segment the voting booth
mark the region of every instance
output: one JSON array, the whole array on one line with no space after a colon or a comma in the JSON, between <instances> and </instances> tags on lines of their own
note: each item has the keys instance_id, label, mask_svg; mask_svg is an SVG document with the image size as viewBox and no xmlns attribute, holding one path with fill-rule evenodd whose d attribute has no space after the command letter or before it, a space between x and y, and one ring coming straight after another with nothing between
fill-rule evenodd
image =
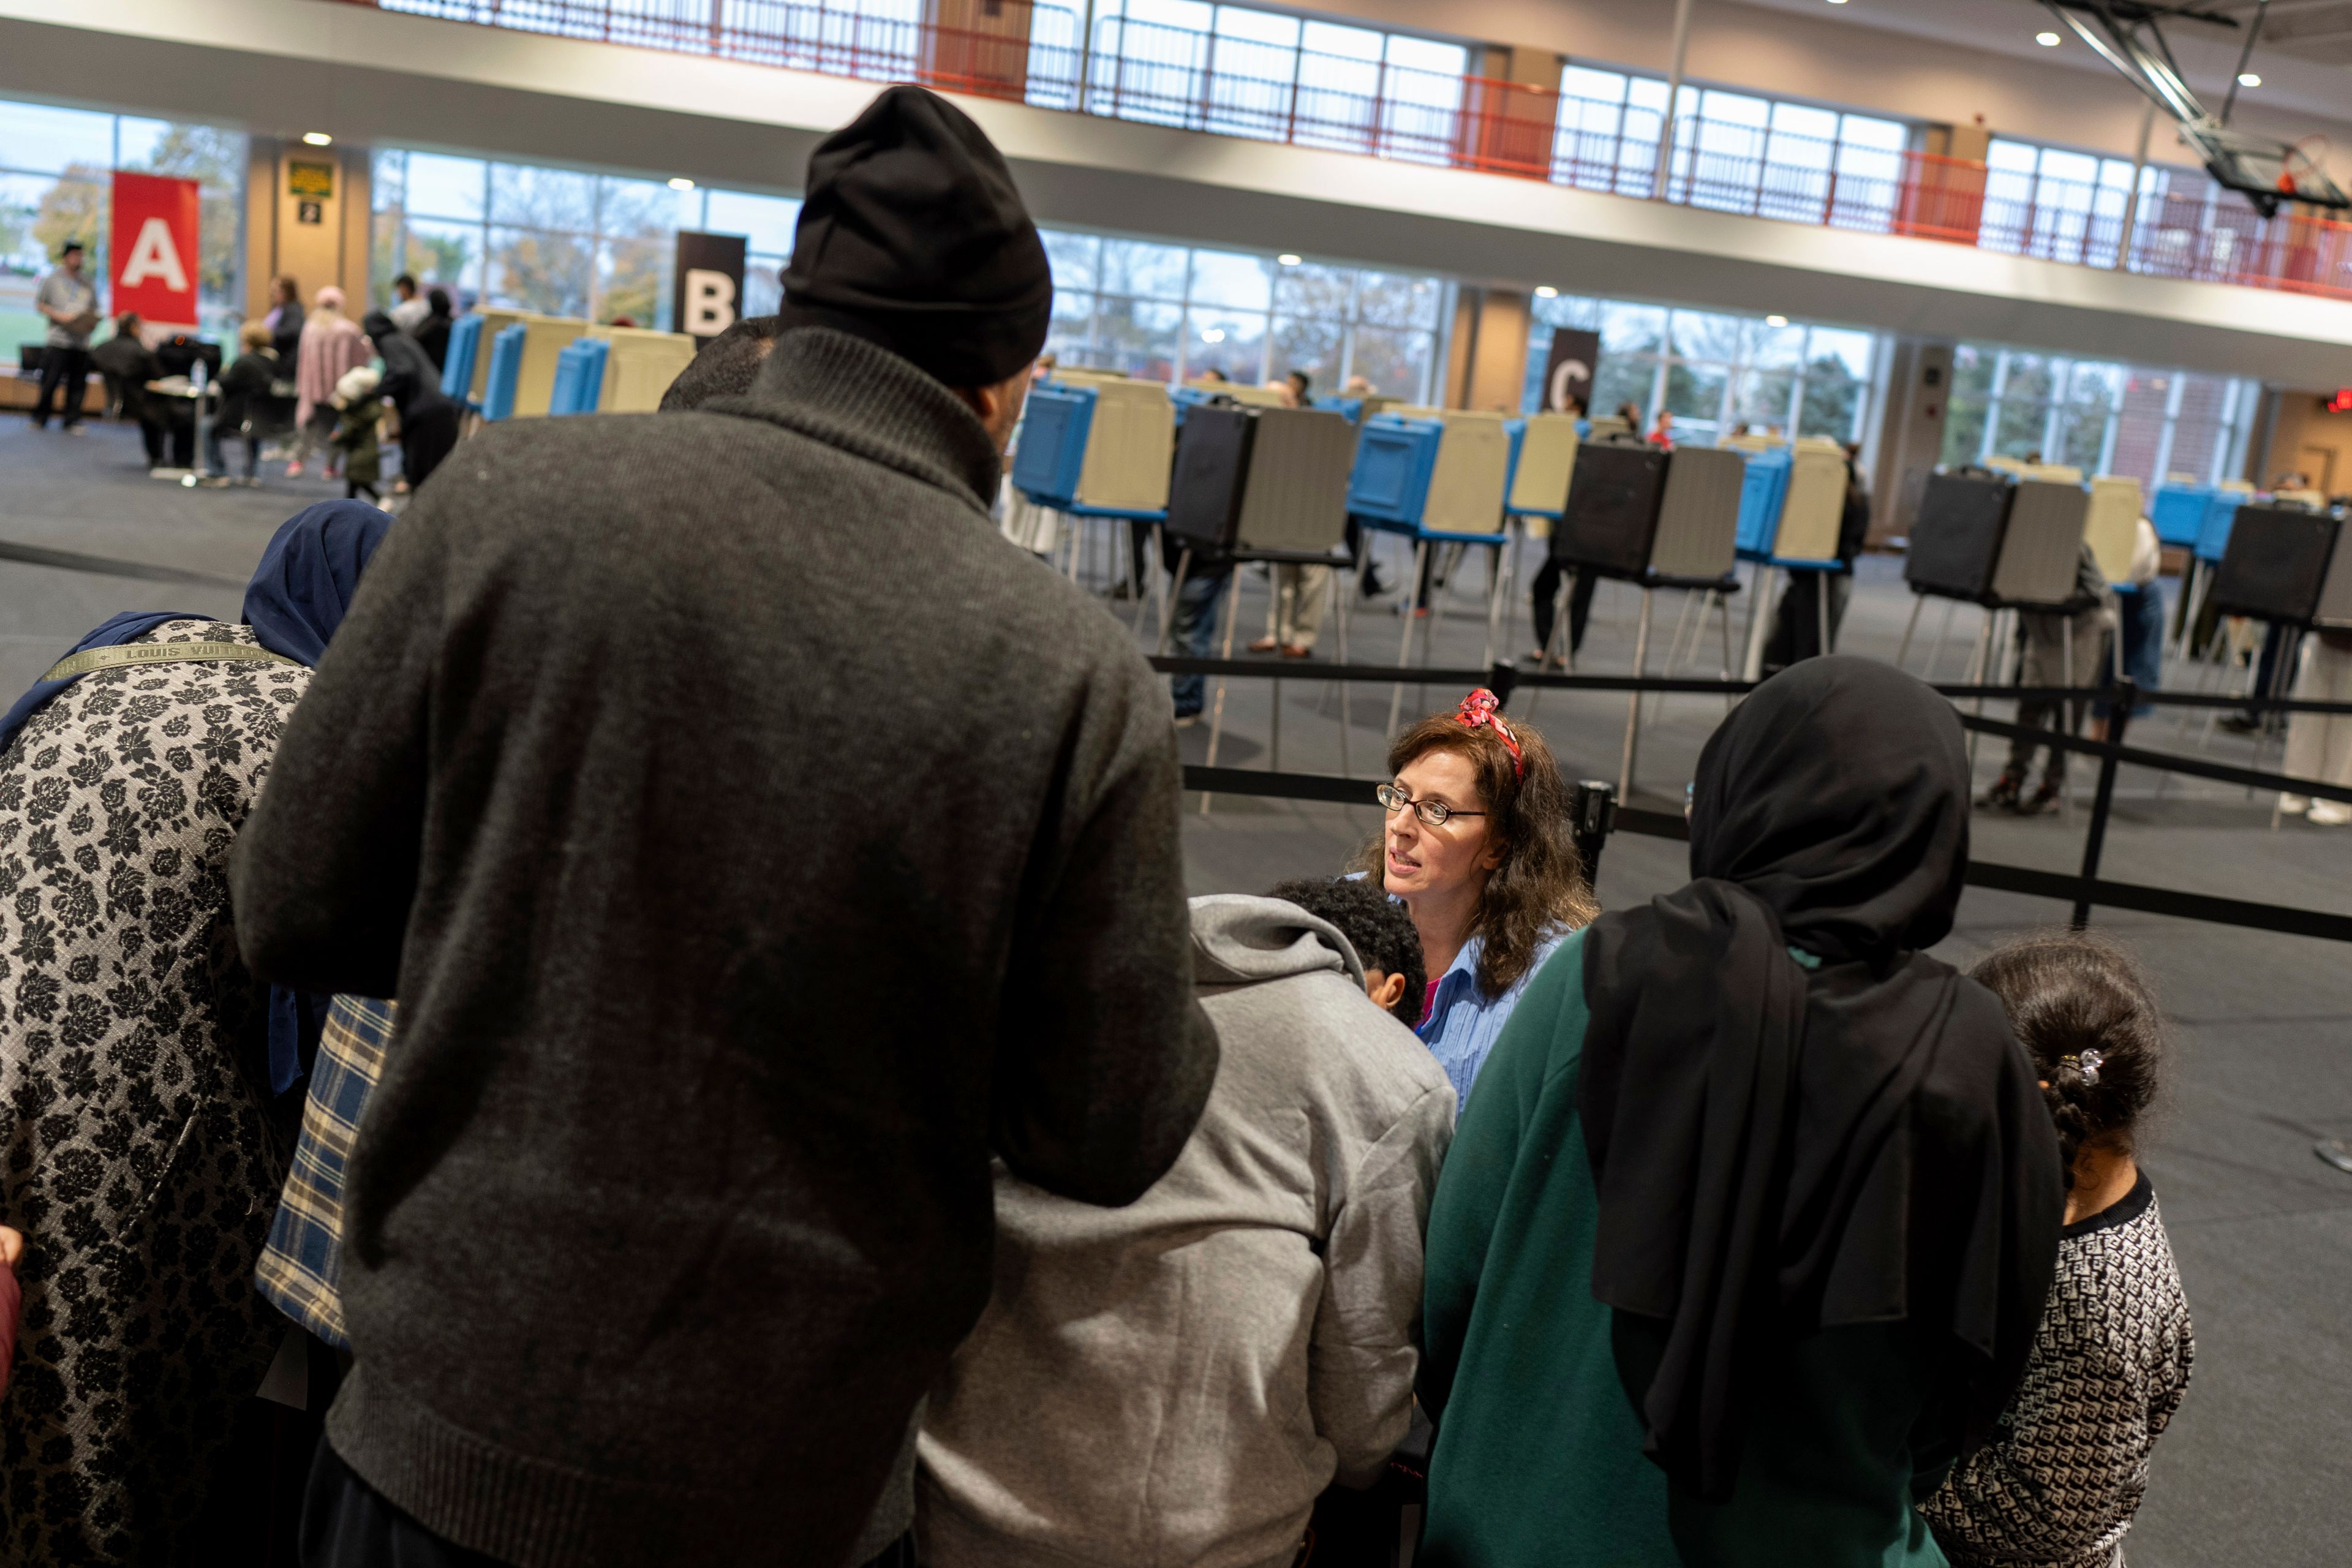
<instances>
[{"instance_id":1,"label":"voting booth","mask_svg":"<svg viewBox=\"0 0 2352 1568\"><path fill-rule=\"evenodd\" d=\"M2210 602L2220 614L2243 616L2290 626L2310 626L2319 621L2324 590L2330 585L2332 558L2337 552L2341 523L2337 518L2303 507L2274 502L2238 508L2227 548L2213 578Z\"/></svg>"},{"instance_id":2,"label":"voting booth","mask_svg":"<svg viewBox=\"0 0 2352 1568\"><path fill-rule=\"evenodd\" d=\"M480 412L480 395L476 389L484 321L480 311L469 311L451 323L442 370L442 390L465 409L477 413Z\"/></svg>"},{"instance_id":3,"label":"voting booth","mask_svg":"<svg viewBox=\"0 0 2352 1568\"><path fill-rule=\"evenodd\" d=\"M1538 414L1505 422L1509 447L1505 510L1524 517L1558 520L1564 508L1580 441L1576 420L1571 415Z\"/></svg>"},{"instance_id":4,"label":"voting booth","mask_svg":"<svg viewBox=\"0 0 2352 1568\"><path fill-rule=\"evenodd\" d=\"M1174 603L1197 552L1238 562L1345 566L1348 479L1355 458L1356 432L1345 416L1334 411L1255 405L1223 399L1191 406L1179 434L1167 500L1165 531L1181 552L1160 642L1164 648ZM1347 661L1348 573L1334 571L1324 584L1338 631L1341 663ZM1238 618L1242 573L1230 574L1222 657L1231 658ZM1213 710L1208 760L1213 766L1221 738L1224 679L1220 677ZM1345 773L1350 718L1348 684L1340 683L1342 768ZM1278 679L1275 689L1273 745L1278 752L1281 701Z\"/></svg>"},{"instance_id":5,"label":"voting booth","mask_svg":"<svg viewBox=\"0 0 2352 1568\"><path fill-rule=\"evenodd\" d=\"M501 421L514 416L518 386L526 338L526 328L518 321L501 328L491 337L491 347L486 362L481 394L482 416L487 421Z\"/></svg>"},{"instance_id":6,"label":"voting booth","mask_svg":"<svg viewBox=\"0 0 2352 1568\"><path fill-rule=\"evenodd\" d=\"M1785 447L1764 437L1746 436L1728 438L1723 447L1745 455L1746 467L1737 534L1738 558L1755 563L1743 678L1753 679L1760 676L1763 647L1769 630L1767 616L1776 574L1782 570L1824 571L1835 567L1847 486L1844 448L1826 437L1805 437ZM1827 597L1822 595L1822 647L1827 648Z\"/></svg>"},{"instance_id":7,"label":"voting booth","mask_svg":"<svg viewBox=\"0 0 2352 1568\"><path fill-rule=\"evenodd\" d=\"M1166 509L1174 438L1173 408L1165 384L1122 377L1086 375L1063 376L1031 389L1013 477L1014 487L1035 504L1076 515L1129 517L1159 521Z\"/></svg>"},{"instance_id":8,"label":"voting booth","mask_svg":"<svg viewBox=\"0 0 2352 1568\"><path fill-rule=\"evenodd\" d=\"M663 396L698 353L698 340L688 334L615 327L600 330L608 350L598 408L606 412L656 412Z\"/></svg>"},{"instance_id":9,"label":"voting booth","mask_svg":"<svg viewBox=\"0 0 2352 1568\"><path fill-rule=\"evenodd\" d=\"M1656 588L1706 590L1721 615L1726 676L1731 655L1727 594L1736 589L1737 544L1747 461L1742 452L1724 447L1664 448L1619 440L1586 442L1580 447L1563 514L1551 537L1551 560L1578 572L1629 580L1643 591L1634 649L1634 675L1644 675ZM1638 691L1630 695L1619 782L1621 797L1630 797L1643 702Z\"/></svg>"},{"instance_id":10,"label":"voting booth","mask_svg":"<svg viewBox=\"0 0 2352 1568\"><path fill-rule=\"evenodd\" d=\"M1367 418L1360 431L1347 493L1347 510L1365 528L1410 539L1412 549L1398 663L1401 668L1409 664L1423 583L1432 547L1452 544L1484 546L1489 551L1486 663L1492 662L1507 587L1508 536L1503 516L1509 467L1508 436L1501 414L1402 406ZM1392 690L1388 732L1394 733L1402 705L1402 683Z\"/></svg>"},{"instance_id":11,"label":"voting booth","mask_svg":"<svg viewBox=\"0 0 2352 1568\"><path fill-rule=\"evenodd\" d=\"M2003 471L1982 468L1930 474L1911 532L1904 574L1916 596L1897 655L1898 667L1906 659L1922 608L1927 597L1978 604L1986 612L1967 679L1974 681L1991 678L1998 615L2010 610L2058 611L2074 599L2092 492L2066 469L2011 463ZM1927 667L1932 679L1952 621L1948 607ZM2069 665L2066 684L2072 680L2070 639L2062 639ZM2029 473L2057 474L2054 478L2016 477Z\"/></svg>"},{"instance_id":12,"label":"voting booth","mask_svg":"<svg viewBox=\"0 0 2352 1568\"><path fill-rule=\"evenodd\" d=\"M2108 584L2117 585L2128 584L2138 540L2138 525L2143 514L2143 496L2139 480L2126 476L2101 475L2090 480L2084 536Z\"/></svg>"},{"instance_id":13,"label":"voting booth","mask_svg":"<svg viewBox=\"0 0 2352 1568\"><path fill-rule=\"evenodd\" d=\"M552 417L596 413L602 398L609 347L603 340L585 336L567 345L559 353L547 412Z\"/></svg>"}]
</instances>

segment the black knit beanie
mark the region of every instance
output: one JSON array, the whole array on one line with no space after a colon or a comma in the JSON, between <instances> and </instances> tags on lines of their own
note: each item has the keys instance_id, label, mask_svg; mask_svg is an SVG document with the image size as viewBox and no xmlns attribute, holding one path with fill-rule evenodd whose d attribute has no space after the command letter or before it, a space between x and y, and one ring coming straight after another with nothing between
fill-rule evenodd
<instances>
[{"instance_id":1,"label":"black knit beanie","mask_svg":"<svg viewBox=\"0 0 2352 1568\"><path fill-rule=\"evenodd\" d=\"M918 87L902 85L884 90L855 121L822 142L812 155L791 263L783 274L785 325L828 325L857 334L897 353L950 387L1001 383L1034 359L1045 342L1052 310L1052 278L1044 247L1002 155L975 122L944 99Z\"/></svg>"}]
</instances>

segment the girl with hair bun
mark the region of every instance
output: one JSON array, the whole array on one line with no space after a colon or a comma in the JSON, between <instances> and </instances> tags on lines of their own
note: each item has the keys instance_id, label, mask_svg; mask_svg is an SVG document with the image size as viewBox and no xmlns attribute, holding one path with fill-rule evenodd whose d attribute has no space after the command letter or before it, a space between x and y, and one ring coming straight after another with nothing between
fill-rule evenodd
<instances>
[{"instance_id":1,"label":"girl with hair bun","mask_svg":"<svg viewBox=\"0 0 2352 1568\"><path fill-rule=\"evenodd\" d=\"M1599 911L1570 833L1568 791L1546 742L1531 726L1503 717L1496 695L1482 687L1467 695L1454 713L1431 714L1402 733L1389 751L1390 781L1376 792L1386 814L1382 835L1362 847L1353 869L1373 876L1407 908L1420 938L1426 977L1418 1030L1465 1104L1474 1082L1526 984L1570 932L1590 923Z\"/></svg>"},{"instance_id":2,"label":"girl with hair bun","mask_svg":"<svg viewBox=\"0 0 2352 1568\"><path fill-rule=\"evenodd\" d=\"M1993 1440L1958 1469L1922 1510L1953 1564L2121 1565L2121 1545L2145 1491L2152 1447L2182 1400L2194 1352L2189 1311L2149 1180L2135 1163L2134 1130L2158 1095L2166 1058L2158 1006L2138 964L2121 948L2084 934L2059 933L2025 939L1992 953L1971 974L2000 998L2035 1068L2059 1137L2068 1191L2056 1275L2021 1384Z\"/></svg>"}]
</instances>

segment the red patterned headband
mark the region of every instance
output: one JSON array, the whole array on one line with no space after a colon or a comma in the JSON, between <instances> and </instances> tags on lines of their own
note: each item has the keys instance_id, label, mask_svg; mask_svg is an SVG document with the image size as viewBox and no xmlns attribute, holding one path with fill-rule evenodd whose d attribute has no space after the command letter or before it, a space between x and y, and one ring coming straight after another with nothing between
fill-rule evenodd
<instances>
[{"instance_id":1,"label":"red patterned headband","mask_svg":"<svg viewBox=\"0 0 2352 1568\"><path fill-rule=\"evenodd\" d=\"M1499 712L1500 700L1493 690L1482 687L1475 689L1463 700L1456 715L1458 721L1470 728L1490 727L1513 758L1515 777L1524 777L1524 767L1521 748Z\"/></svg>"}]
</instances>

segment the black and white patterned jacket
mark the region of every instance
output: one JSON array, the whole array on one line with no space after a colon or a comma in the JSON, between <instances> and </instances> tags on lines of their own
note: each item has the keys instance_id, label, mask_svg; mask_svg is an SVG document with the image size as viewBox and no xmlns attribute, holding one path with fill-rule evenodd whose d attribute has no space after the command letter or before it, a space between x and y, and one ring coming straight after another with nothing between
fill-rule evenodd
<instances>
[{"instance_id":1,"label":"black and white patterned jacket","mask_svg":"<svg viewBox=\"0 0 2352 1568\"><path fill-rule=\"evenodd\" d=\"M1992 1440L1960 1468L1921 1509L1955 1568L2121 1568L2122 1543L2145 1491L2152 1447L2184 1397L2194 1351L2189 1310L2149 1181L2144 1173L2125 1200L2062 1231L2055 1277L2025 1375Z\"/></svg>"}]
</instances>

